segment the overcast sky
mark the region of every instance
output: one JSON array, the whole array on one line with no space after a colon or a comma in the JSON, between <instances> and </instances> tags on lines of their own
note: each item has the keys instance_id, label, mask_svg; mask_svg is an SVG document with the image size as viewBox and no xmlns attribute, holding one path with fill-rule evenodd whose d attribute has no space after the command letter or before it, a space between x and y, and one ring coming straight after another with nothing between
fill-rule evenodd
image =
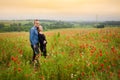
<instances>
[{"instance_id":1,"label":"overcast sky","mask_svg":"<svg viewBox=\"0 0 120 80\"><path fill-rule=\"evenodd\" d=\"M83 21L95 21L96 19L96 14L98 18L98 21L116 20L120 20L120 0L0 0L0 20L4 20L19 19L43 19L60 20L67 20L72 21L76 20Z\"/></svg>"}]
</instances>

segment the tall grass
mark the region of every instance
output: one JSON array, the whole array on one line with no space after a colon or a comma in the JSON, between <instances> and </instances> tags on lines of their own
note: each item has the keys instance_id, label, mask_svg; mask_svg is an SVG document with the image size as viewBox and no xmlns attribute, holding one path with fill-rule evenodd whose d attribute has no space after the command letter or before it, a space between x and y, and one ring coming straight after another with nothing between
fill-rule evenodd
<instances>
[{"instance_id":1,"label":"tall grass","mask_svg":"<svg viewBox=\"0 0 120 80\"><path fill-rule=\"evenodd\" d=\"M46 37L48 42L47 47L47 53L48 55L46 59L43 56L39 58L40 63L40 67L34 68L34 67L30 62L32 58L32 50L30 46L29 37L29 33L25 32L15 33L1 33L0 36L0 79L3 80L119 80L120 78L120 28L111 28L97 29L91 28L93 29L74 29L56 30L45 32Z\"/></svg>"}]
</instances>

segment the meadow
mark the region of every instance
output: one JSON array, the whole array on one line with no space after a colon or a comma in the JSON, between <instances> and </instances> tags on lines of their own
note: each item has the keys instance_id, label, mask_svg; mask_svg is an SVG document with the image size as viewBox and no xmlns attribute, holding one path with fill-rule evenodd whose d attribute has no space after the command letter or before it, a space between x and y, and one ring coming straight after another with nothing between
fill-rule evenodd
<instances>
[{"instance_id":1,"label":"meadow","mask_svg":"<svg viewBox=\"0 0 120 80\"><path fill-rule=\"evenodd\" d=\"M30 63L33 54L32 51L29 40L29 32L16 32L0 33L0 80L120 80L120 28L103 28L99 29L95 28L85 28L87 29L81 28L77 28L73 29L61 29L48 31L44 32L46 36L48 44L47 45L47 53L48 55L46 59L42 56L39 58L40 64L40 66L36 68L31 64Z\"/></svg>"}]
</instances>

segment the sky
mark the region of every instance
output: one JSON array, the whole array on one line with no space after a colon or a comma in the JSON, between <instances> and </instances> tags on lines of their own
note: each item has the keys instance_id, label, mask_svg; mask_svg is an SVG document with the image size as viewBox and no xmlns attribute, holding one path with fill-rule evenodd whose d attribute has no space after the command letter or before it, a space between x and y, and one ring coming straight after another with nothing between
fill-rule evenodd
<instances>
[{"instance_id":1,"label":"sky","mask_svg":"<svg viewBox=\"0 0 120 80\"><path fill-rule=\"evenodd\" d=\"M76 21L96 21L96 16L98 21L107 21L111 20L116 21L120 20L120 0L0 0L0 20L8 20L31 19L41 19L58 20Z\"/></svg>"}]
</instances>

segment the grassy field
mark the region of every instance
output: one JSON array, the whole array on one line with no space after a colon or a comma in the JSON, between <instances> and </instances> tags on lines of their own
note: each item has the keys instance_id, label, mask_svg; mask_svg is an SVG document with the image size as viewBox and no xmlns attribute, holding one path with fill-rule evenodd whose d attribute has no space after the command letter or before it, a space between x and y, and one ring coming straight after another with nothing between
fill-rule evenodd
<instances>
[{"instance_id":1,"label":"grassy field","mask_svg":"<svg viewBox=\"0 0 120 80\"><path fill-rule=\"evenodd\" d=\"M43 56L39 58L40 63L40 67L36 68L34 68L30 63L31 58L32 60L32 50L30 46L29 37L29 33L27 32L18 32L4 33L0 33L0 79L3 80L120 80L120 28L102 28L104 29L88 28L84 29L78 28L80 29L63 29L55 30L44 32L47 38L47 43L48 41L47 48L47 53L48 55L46 59Z\"/></svg>"}]
</instances>

